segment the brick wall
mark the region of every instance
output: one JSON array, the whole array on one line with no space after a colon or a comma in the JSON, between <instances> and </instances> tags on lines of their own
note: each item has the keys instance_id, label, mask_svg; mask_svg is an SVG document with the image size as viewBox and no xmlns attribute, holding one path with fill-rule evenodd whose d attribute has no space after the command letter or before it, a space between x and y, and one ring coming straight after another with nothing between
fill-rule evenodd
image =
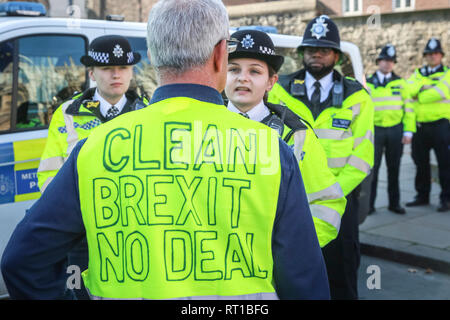
<instances>
[{"instance_id":1,"label":"brick wall","mask_svg":"<svg viewBox=\"0 0 450 320\"><path fill-rule=\"evenodd\" d=\"M331 16L343 16L343 0L318 0L318 8L321 13L327 14ZM362 7L363 15L371 14L371 12L368 12L368 8L374 6L378 7L380 13L390 13L395 12L393 9L391 0L362 0ZM423 10L433 10L443 8L450 8L450 0L415 0L414 10L418 11Z\"/></svg>"}]
</instances>

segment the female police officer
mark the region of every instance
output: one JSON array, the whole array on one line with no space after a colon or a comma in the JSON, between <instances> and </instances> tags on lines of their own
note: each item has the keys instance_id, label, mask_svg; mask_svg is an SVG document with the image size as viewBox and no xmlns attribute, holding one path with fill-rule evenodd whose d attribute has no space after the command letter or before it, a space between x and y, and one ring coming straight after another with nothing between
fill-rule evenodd
<instances>
[{"instance_id":1,"label":"female police officer","mask_svg":"<svg viewBox=\"0 0 450 320\"><path fill-rule=\"evenodd\" d=\"M236 50L229 55L227 82L225 92L228 99L228 110L241 114L250 119L264 123L276 130L288 144L293 146L301 171L320 246L323 247L337 236L339 229L341 216L345 210L346 200L340 187L328 167L325 153L313 131L300 117L284 106L267 103L267 94L278 79L277 73L284 61L284 57L275 54L273 42L267 34L261 31L253 30L240 30L231 35L231 39L236 39L238 43Z\"/></svg>"}]
</instances>

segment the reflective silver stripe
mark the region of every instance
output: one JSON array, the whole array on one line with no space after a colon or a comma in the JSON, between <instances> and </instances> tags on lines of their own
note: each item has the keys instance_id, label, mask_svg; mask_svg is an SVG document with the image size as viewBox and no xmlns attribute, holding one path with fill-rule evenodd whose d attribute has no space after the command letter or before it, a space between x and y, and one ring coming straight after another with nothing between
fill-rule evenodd
<instances>
[{"instance_id":1,"label":"reflective silver stripe","mask_svg":"<svg viewBox=\"0 0 450 320\"><path fill-rule=\"evenodd\" d=\"M68 142L67 152L68 156L78 141L78 134L75 129L74 126L74 119L72 115L68 115L66 112L67 108L70 106L73 101L73 100L66 102L62 107L62 110L63 116L67 131L67 144Z\"/></svg>"},{"instance_id":2,"label":"reflective silver stripe","mask_svg":"<svg viewBox=\"0 0 450 320\"><path fill-rule=\"evenodd\" d=\"M40 189L41 194L42 193L44 192L46 188L50 183L53 179L54 177L52 176L50 177L48 177L46 181L45 181L43 185Z\"/></svg>"},{"instance_id":3,"label":"reflective silver stripe","mask_svg":"<svg viewBox=\"0 0 450 320\"><path fill-rule=\"evenodd\" d=\"M304 143L306 136L306 130L299 130L294 133L294 154L298 162L302 160L302 148L303 150Z\"/></svg>"},{"instance_id":4,"label":"reflective silver stripe","mask_svg":"<svg viewBox=\"0 0 450 320\"><path fill-rule=\"evenodd\" d=\"M371 166L365 161L353 155L351 156L350 156L348 160L348 164L367 174L367 175L370 174L371 168Z\"/></svg>"},{"instance_id":5,"label":"reflective silver stripe","mask_svg":"<svg viewBox=\"0 0 450 320\"><path fill-rule=\"evenodd\" d=\"M416 99L405 99L405 101L403 102L408 103L413 103L417 101Z\"/></svg>"},{"instance_id":6,"label":"reflective silver stripe","mask_svg":"<svg viewBox=\"0 0 450 320\"><path fill-rule=\"evenodd\" d=\"M425 90L431 89L435 86L431 85L423 85L420 89L421 92Z\"/></svg>"},{"instance_id":7,"label":"reflective silver stripe","mask_svg":"<svg viewBox=\"0 0 450 320\"><path fill-rule=\"evenodd\" d=\"M336 182L336 183L329 187L319 191L312 193L307 194L308 199L309 203L310 203L317 200L325 200L338 199L344 197L343 191L342 190L340 184Z\"/></svg>"},{"instance_id":8,"label":"reflective silver stripe","mask_svg":"<svg viewBox=\"0 0 450 320\"><path fill-rule=\"evenodd\" d=\"M405 108L405 110L403 111L412 113L415 111L411 108Z\"/></svg>"},{"instance_id":9,"label":"reflective silver stripe","mask_svg":"<svg viewBox=\"0 0 450 320\"><path fill-rule=\"evenodd\" d=\"M389 105L385 106L377 106L375 107L375 111L393 110L400 110L402 109L402 105Z\"/></svg>"},{"instance_id":10,"label":"reflective silver stripe","mask_svg":"<svg viewBox=\"0 0 450 320\"><path fill-rule=\"evenodd\" d=\"M211 295L209 296L198 296L184 297L168 299L166 300L279 300L278 295L275 292L271 293L259 293L242 295L228 296ZM89 295L92 300L151 300L153 299L135 298L126 299L112 298L107 298L91 295L88 290Z\"/></svg>"},{"instance_id":11,"label":"reflective silver stripe","mask_svg":"<svg viewBox=\"0 0 450 320\"><path fill-rule=\"evenodd\" d=\"M442 80L442 82L448 89L450 92L450 85L446 80Z\"/></svg>"},{"instance_id":12,"label":"reflective silver stripe","mask_svg":"<svg viewBox=\"0 0 450 320\"><path fill-rule=\"evenodd\" d=\"M369 174L371 168L369 164L363 160L353 155L352 155L348 157L336 158L329 158L328 161L328 166L331 168L341 168L348 164L367 174Z\"/></svg>"},{"instance_id":13,"label":"reflective silver stripe","mask_svg":"<svg viewBox=\"0 0 450 320\"><path fill-rule=\"evenodd\" d=\"M314 205L310 205L310 208L312 216L324 221L330 224L334 227L335 227L337 231L339 231L341 222L341 218L340 214L336 211L332 209L322 205L318 205L312 204Z\"/></svg>"},{"instance_id":14,"label":"reflective silver stripe","mask_svg":"<svg viewBox=\"0 0 450 320\"><path fill-rule=\"evenodd\" d=\"M314 129L314 131L320 140L321 139L322 139L342 140L352 136L352 132L350 128L348 131L343 130L327 129Z\"/></svg>"},{"instance_id":15,"label":"reflective silver stripe","mask_svg":"<svg viewBox=\"0 0 450 320\"><path fill-rule=\"evenodd\" d=\"M369 140L373 145L374 139L373 134L371 130L368 130L364 136L362 137L355 138L354 143L354 148L356 148L362 141L366 139Z\"/></svg>"},{"instance_id":16,"label":"reflective silver stripe","mask_svg":"<svg viewBox=\"0 0 450 320\"><path fill-rule=\"evenodd\" d=\"M38 172L50 171L55 170L59 170L62 166L64 163L64 158L62 157L54 157L50 158L41 160L38 168Z\"/></svg>"},{"instance_id":17,"label":"reflective silver stripe","mask_svg":"<svg viewBox=\"0 0 450 320\"><path fill-rule=\"evenodd\" d=\"M435 86L432 88L434 89L438 92L442 99L446 99L445 93L439 88L439 87Z\"/></svg>"},{"instance_id":18,"label":"reflective silver stripe","mask_svg":"<svg viewBox=\"0 0 450 320\"><path fill-rule=\"evenodd\" d=\"M392 101L402 101L402 97L400 96L389 96L387 97L378 97L372 98L373 102L377 102Z\"/></svg>"},{"instance_id":19,"label":"reflective silver stripe","mask_svg":"<svg viewBox=\"0 0 450 320\"><path fill-rule=\"evenodd\" d=\"M329 167L332 168L340 168L345 166L347 162L347 157L342 157L340 158L328 158L327 161Z\"/></svg>"},{"instance_id":20,"label":"reflective silver stripe","mask_svg":"<svg viewBox=\"0 0 450 320\"><path fill-rule=\"evenodd\" d=\"M362 105L358 104L355 104L357 105L353 105L353 106L349 108L352 110L352 114L353 120L358 114L359 116L360 110L360 106Z\"/></svg>"}]
</instances>

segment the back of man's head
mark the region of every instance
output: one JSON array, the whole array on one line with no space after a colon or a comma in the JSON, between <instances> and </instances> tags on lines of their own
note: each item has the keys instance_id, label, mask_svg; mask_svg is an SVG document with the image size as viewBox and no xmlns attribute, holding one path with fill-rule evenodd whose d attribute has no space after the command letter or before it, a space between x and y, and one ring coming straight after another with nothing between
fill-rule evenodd
<instances>
[{"instance_id":1,"label":"back of man's head","mask_svg":"<svg viewBox=\"0 0 450 320\"><path fill-rule=\"evenodd\" d=\"M228 38L229 30L228 14L221 0L161 0L151 8L148 20L147 33L147 43L152 64L157 70L166 69L178 74L182 74L186 71L198 66L202 66L210 57L216 44L221 40Z\"/></svg>"}]
</instances>

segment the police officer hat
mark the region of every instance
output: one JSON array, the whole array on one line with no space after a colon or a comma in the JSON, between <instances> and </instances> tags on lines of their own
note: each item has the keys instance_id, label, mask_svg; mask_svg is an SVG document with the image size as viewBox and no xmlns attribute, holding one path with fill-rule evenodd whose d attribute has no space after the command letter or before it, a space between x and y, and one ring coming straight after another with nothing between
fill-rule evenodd
<instances>
[{"instance_id":1,"label":"police officer hat","mask_svg":"<svg viewBox=\"0 0 450 320\"><path fill-rule=\"evenodd\" d=\"M442 49L440 41L436 38L432 37L434 38L429 39L423 52L423 55L431 53L438 52L444 55L444 53Z\"/></svg>"},{"instance_id":2,"label":"police officer hat","mask_svg":"<svg viewBox=\"0 0 450 320\"><path fill-rule=\"evenodd\" d=\"M300 45L296 50L301 51L306 47L318 47L331 48L341 52L340 43L340 38L339 31L336 25L329 17L325 15L320 16L315 18L309 22L305 30L302 41Z\"/></svg>"},{"instance_id":3,"label":"police officer hat","mask_svg":"<svg viewBox=\"0 0 450 320\"><path fill-rule=\"evenodd\" d=\"M138 64L142 56L136 52L132 52L130 44L126 38L116 35L108 35L99 37L93 40L89 46L88 55L82 56L80 60L82 64L88 67L97 66L107 66L130 65Z\"/></svg>"},{"instance_id":4,"label":"police officer hat","mask_svg":"<svg viewBox=\"0 0 450 320\"><path fill-rule=\"evenodd\" d=\"M377 63L380 60L387 60L394 61L396 64L397 60L396 51L395 47L391 44L387 44L387 45L383 47L379 55L376 60Z\"/></svg>"},{"instance_id":5,"label":"police officer hat","mask_svg":"<svg viewBox=\"0 0 450 320\"><path fill-rule=\"evenodd\" d=\"M284 61L284 57L280 55L276 55L274 45L270 37L264 32L256 30L245 30L240 30L233 33L230 38L239 41L235 51L229 54L229 59L240 58L255 58L264 61L276 71L274 72L278 72Z\"/></svg>"}]
</instances>

